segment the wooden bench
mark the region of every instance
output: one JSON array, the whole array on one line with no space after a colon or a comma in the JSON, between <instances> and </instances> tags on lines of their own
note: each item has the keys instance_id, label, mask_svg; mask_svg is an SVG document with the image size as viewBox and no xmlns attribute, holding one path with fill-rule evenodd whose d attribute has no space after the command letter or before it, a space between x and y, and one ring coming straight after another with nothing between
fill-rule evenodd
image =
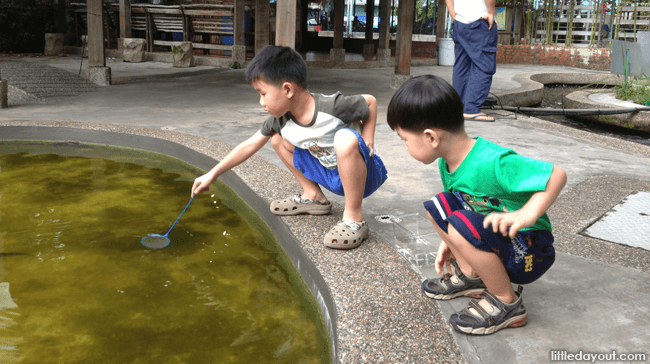
<instances>
[{"instance_id":1,"label":"wooden bench","mask_svg":"<svg viewBox=\"0 0 650 364\"><path fill-rule=\"evenodd\" d=\"M230 5L196 4L173 6L169 6L145 4L131 4L131 30L143 32L146 40L147 51L153 51L155 46L172 46L173 39L162 40L161 33L183 33L183 41L191 41L195 49L232 51L233 46L229 44L220 44L223 36L234 36L234 6ZM74 12L77 16L77 31L79 38L86 26L86 3L71 3ZM119 15L119 4L113 3L111 9Z\"/></svg>"}]
</instances>

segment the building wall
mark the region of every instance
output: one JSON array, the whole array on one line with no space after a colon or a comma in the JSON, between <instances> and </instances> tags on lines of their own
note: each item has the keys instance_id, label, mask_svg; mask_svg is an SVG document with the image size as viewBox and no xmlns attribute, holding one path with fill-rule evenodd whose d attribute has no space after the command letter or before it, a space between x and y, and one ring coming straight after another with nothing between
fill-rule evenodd
<instances>
[{"instance_id":1,"label":"building wall","mask_svg":"<svg viewBox=\"0 0 650 364\"><path fill-rule=\"evenodd\" d=\"M498 45L497 59L497 63L540 65L557 66L565 66L608 71L611 69L611 50L607 48L591 48L536 45Z\"/></svg>"}]
</instances>

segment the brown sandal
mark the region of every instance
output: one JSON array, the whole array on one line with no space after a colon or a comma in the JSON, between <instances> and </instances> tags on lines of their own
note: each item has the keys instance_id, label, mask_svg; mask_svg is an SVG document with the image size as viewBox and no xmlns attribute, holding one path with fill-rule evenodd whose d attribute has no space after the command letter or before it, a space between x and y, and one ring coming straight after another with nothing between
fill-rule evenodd
<instances>
[{"instance_id":1,"label":"brown sandal","mask_svg":"<svg viewBox=\"0 0 650 364\"><path fill-rule=\"evenodd\" d=\"M357 247L369 236L369 226L365 221L359 222L352 222L347 220L343 220L336 225L325 235L324 244L327 247L337 249L352 249Z\"/></svg>"},{"instance_id":2,"label":"brown sandal","mask_svg":"<svg viewBox=\"0 0 650 364\"><path fill-rule=\"evenodd\" d=\"M296 215L304 213L314 215L322 215L331 213L332 205L330 201L321 202L314 200L309 200L303 199L298 195L294 195L286 199L273 201L270 205L271 212L277 215L287 216L290 215Z\"/></svg>"}]
</instances>

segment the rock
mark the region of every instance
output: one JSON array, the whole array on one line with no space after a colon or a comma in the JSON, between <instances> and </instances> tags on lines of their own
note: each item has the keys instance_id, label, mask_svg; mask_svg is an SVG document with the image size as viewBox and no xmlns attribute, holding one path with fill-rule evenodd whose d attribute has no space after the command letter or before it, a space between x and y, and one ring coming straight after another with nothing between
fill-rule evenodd
<instances>
[{"instance_id":1,"label":"rock","mask_svg":"<svg viewBox=\"0 0 650 364\"><path fill-rule=\"evenodd\" d=\"M193 47L191 42L172 42L173 66L176 67L194 67Z\"/></svg>"},{"instance_id":2,"label":"rock","mask_svg":"<svg viewBox=\"0 0 650 364\"><path fill-rule=\"evenodd\" d=\"M122 50L123 53L122 58L124 62L143 62L145 58L146 39L137 38L121 38Z\"/></svg>"},{"instance_id":3,"label":"rock","mask_svg":"<svg viewBox=\"0 0 650 364\"><path fill-rule=\"evenodd\" d=\"M63 54L64 50L63 46L65 34L61 33L45 33L45 44L44 55L51 56Z\"/></svg>"}]
</instances>

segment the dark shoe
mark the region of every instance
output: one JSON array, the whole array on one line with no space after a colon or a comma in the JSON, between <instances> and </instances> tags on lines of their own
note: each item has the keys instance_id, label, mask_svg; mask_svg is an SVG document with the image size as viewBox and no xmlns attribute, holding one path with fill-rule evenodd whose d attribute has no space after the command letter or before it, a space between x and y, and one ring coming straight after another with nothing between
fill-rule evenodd
<instances>
[{"instance_id":1,"label":"dark shoe","mask_svg":"<svg viewBox=\"0 0 650 364\"><path fill-rule=\"evenodd\" d=\"M477 335L482 335L491 334L504 328L525 326L527 322L527 313L525 307L523 306L521 294L523 287L520 285L516 293L518 297L516 301L510 304L505 303L501 301L493 294L485 289L483 296L492 307L494 311L489 313L478 303L478 300L472 300L466 308L459 312L452 314L450 321L451 326L458 331L468 334ZM472 313L469 308L474 308L479 315Z\"/></svg>"},{"instance_id":2,"label":"dark shoe","mask_svg":"<svg viewBox=\"0 0 650 364\"><path fill-rule=\"evenodd\" d=\"M456 260L451 260L455 273L459 281L455 284L451 279L452 275L448 272L445 276L433 279L427 279L422 284L422 288L425 294L429 297L440 300L447 300L462 296L468 296L476 298L480 298L482 293L486 287L480 277L475 278L469 277L463 274Z\"/></svg>"}]
</instances>

